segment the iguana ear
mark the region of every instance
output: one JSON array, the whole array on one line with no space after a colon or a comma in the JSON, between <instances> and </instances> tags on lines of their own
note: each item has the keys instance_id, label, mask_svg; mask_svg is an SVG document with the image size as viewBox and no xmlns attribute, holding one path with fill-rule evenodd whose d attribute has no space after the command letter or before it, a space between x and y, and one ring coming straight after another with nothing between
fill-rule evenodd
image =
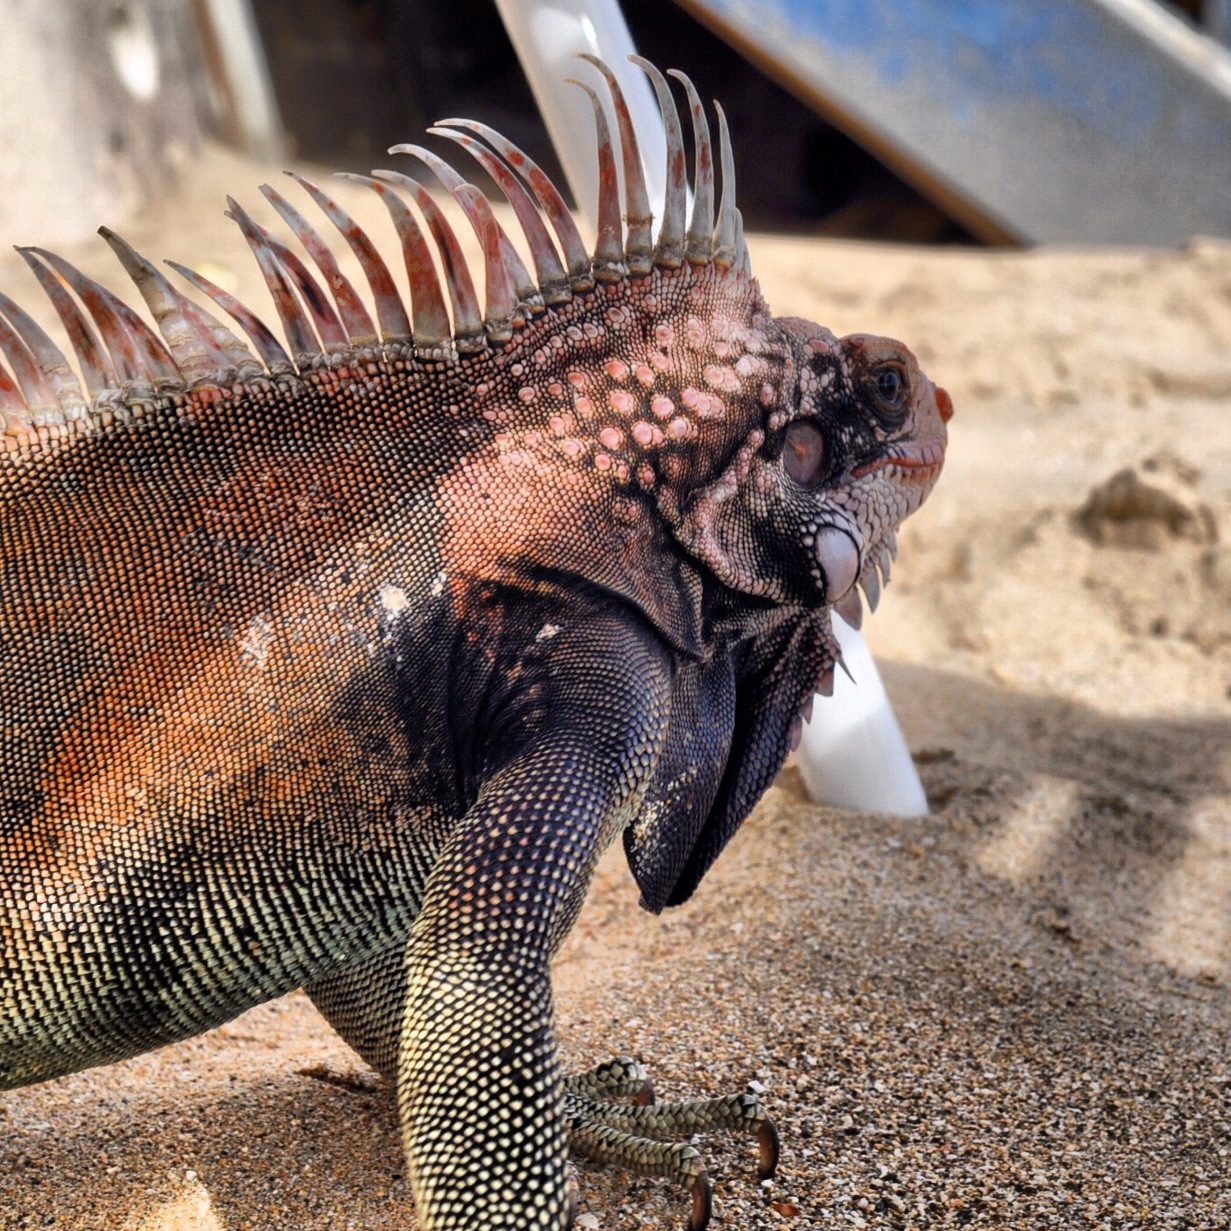
<instances>
[{"instance_id":1,"label":"iguana ear","mask_svg":"<svg viewBox=\"0 0 1231 1231\"><path fill-rule=\"evenodd\" d=\"M692 894L707 871L780 770L789 751L790 725L811 693L822 670L833 662L834 648L827 611L793 616L772 626L751 641L741 661L736 663L735 708L729 754L709 812L663 904L667 906L683 904Z\"/></svg>"},{"instance_id":2,"label":"iguana ear","mask_svg":"<svg viewBox=\"0 0 1231 1231\"><path fill-rule=\"evenodd\" d=\"M667 905L706 825L724 773L736 714L736 681L731 661L725 654L705 663L688 663L677 670L672 692L672 707L666 744L636 820L624 830L623 839L629 865L641 893L641 906L657 914Z\"/></svg>"}]
</instances>

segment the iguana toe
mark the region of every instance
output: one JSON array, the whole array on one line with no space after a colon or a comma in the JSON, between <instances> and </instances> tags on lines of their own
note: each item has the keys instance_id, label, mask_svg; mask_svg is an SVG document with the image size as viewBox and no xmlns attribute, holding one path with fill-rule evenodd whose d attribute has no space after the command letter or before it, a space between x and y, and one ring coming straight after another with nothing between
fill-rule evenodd
<instances>
[{"instance_id":1,"label":"iguana toe","mask_svg":"<svg viewBox=\"0 0 1231 1231\"><path fill-rule=\"evenodd\" d=\"M594 1068L580 1073L567 1075L564 1080L564 1088L567 1094L574 1094L590 1100L612 1098L630 1098L638 1105L654 1104L655 1096L652 1084L644 1067L633 1058L621 1055Z\"/></svg>"},{"instance_id":2,"label":"iguana toe","mask_svg":"<svg viewBox=\"0 0 1231 1231\"><path fill-rule=\"evenodd\" d=\"M682 1143L697 1133L723 1131L756 1135L759 1151L758 1177L765 1180L775 1173L779 1156L779 1137L775 1127L754 1095L743 1094L704 1100L656 1103L643 1068L628 1057L619 1057L597 1069L566 1079L565 1108L568 1121L571 1148L595 1161L617 1164L635 1173L671 1177L691 1192L693 1205L688 1231L703 1231L710 1221L712 1189L699 1152L691 1145ZM633 1104L605 1102L604 1098L633 1098Z\"/></svg>"}]
</instances>

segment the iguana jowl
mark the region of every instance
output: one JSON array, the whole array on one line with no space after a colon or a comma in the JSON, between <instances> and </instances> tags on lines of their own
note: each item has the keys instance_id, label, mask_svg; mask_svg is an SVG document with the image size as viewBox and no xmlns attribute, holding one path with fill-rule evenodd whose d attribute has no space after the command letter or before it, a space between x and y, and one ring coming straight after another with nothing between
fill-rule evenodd
<instances>
[{"instance_id":1,"label":"iguana jowl","mask_svg":"<svg viewBox=\"0 0 1231 1231\"><path fill-rule=\"evenodd\" d=\"M590 257L553 185L521 152L483 125L449 120L442 129L486 166L515 209L536 268L532 279L480 193L438 159L414 146L466 212L484 247L485 315L446 218L417 182L388 172L363 180L384 199L404 247L412 319L371 241L319 187L299 181L356 252L372 287L375 322L319 235L279 193L263 190L320 270L333 302L299 256L231 202L272 294L291 352L247 309L202 277L175 267L249 336L251 349L110 231L102 231L144 296L166 344L125 304L52 253L23 249L73 342L81 379L30 316L0 299L0 644L0 1087L36 1082L186 1038L301 985L348 1042L395 1081L414 1197L427 1230L563 1228L570 1218L566 1144L692 1184L695 1227L707 1219L707 1187L695 1149L655 1138L715 1127L760 1129L764 1169L773 1168L772 1130L750 1096L658 1108L603 1102L641 1089L644 1075L629 1061L563 1079L553 1041L548 963L577 915L598 856L620 834L646 907L684 902L782 764L813 691L829 691L837 657L829 608L859 618L858 582L874 607L901 520L923 501L940 471L951 404L899 343L772 317L748 269L725 121L719 110L722 195L715 222L712 152L703 106L684 76L698 149L690 221L680 124L664 77L640 60L657 91L668 134L668 194L656 242L629 115L608 70L625 180L627 234L621 223L613 142L594 92L602 189L597 245ZM444 268L443 290L426 241L401 192L417 201Z\"/></svg>"}]
</instances>

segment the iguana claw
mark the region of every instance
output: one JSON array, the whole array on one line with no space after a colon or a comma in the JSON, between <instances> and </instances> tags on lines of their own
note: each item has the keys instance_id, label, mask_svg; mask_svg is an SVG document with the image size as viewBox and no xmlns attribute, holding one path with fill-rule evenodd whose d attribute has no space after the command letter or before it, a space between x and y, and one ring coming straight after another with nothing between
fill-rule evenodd
<instances>
[{"instance_id":1,"label":"iguana claw","mask_svg":"<svg viewBox=\"0 0 1231 1231\"><path fill-rule=\"evenodd\" d=\"M772 1179L777 1169L780 1155L780 1137L772 1120L767 1117L759 1127L757 1134L759 1153L758 1180Z\"/></svg>"},{"instance_id":2,"label":"iguana claw","mask_svg":"<svg viewBox=\"0 0 1231 1231\"><path fill-rule=\"evenodd\" d=\"M712 1215L712 1186L707 1175L703 1171L692 1184L692 1210L687 1231L706 1231Z\"/></svg>"},{"instance_id":3,"label":"iguana claw","mask_svg":"<svg viewBox=\"0 0 1231 1231\"><path fill-rule=\"evenodd\" d=\"M580 1191L577 1178L570 1163L568 1182L566 1225L567 1231L572 1231L575 1226L580 1202Z\"/></svg>"}]
</instances>

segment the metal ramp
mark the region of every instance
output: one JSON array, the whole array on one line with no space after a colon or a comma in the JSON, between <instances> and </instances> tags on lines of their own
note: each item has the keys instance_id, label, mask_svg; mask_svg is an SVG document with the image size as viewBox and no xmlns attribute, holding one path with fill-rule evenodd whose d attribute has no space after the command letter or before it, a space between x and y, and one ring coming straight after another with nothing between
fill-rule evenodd
<instances>
[{"instance_id":1,"label":"metal ramp","mask_svg":"<svg viewBox=\"0 0 1231 1231\"><path fill-rule=\"evenodd\" d=\"M680 5L746 55L761 69L856 139L975 233L991 241L1175 244L1197 234L1231 236L1231 52L1151 0L678 0Z\"/></svg>"}]
</instances>

